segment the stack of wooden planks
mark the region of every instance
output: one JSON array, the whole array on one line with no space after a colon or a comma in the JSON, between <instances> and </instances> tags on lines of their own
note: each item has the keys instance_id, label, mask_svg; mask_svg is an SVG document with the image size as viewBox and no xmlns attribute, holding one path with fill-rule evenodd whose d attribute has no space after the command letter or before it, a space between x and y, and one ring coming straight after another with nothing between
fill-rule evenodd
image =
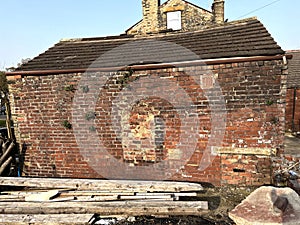
<instances>
[{"instance_id":1,"label":"stack of wooden planks","mask_svg":"<svg viewBox=\"0 0 300 225\"><path fill-rule=\"evenodd\" d=\"M208 208L208 202L197 199L197 194L204 190L200 184L181 182L147 181L109 180L73 179L31 178L18 178L0 178L0 190L9 187L15 190L1 191L0 196L0 224L88 224L96 214L98 218L143 216L147 215L156 216L183 215L201 215L207 212Z\"/></svg>"}]
</instances>

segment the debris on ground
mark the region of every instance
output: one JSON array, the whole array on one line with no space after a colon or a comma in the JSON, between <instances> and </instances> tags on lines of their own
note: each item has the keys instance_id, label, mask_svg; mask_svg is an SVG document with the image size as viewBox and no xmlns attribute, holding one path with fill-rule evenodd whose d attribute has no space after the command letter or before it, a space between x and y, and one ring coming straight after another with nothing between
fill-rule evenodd
<instances>
[{"instance_id":1,"label":"debris on ground","mask_svg":"<svg viewBox=\"0 0 300 225\"><path fill-rule=\"evenodd\" d=\"M274 182L274 185L278 187L290 187L300 195L300 161L295 163L294 163L290 166L281 168L281 169L275 171L274 174L273 178Z\"/></svg>"}]
</instances>

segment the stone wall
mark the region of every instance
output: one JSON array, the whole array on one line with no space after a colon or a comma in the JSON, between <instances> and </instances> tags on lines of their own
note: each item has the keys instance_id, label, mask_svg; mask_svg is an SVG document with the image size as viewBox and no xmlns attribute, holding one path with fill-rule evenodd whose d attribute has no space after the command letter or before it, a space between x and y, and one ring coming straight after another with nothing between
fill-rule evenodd
<instances>
[{"instance_id":1,"label":"stone wall","mask_svg":"<svg viewBox=\"0 0 300 225\"><path fill-rule=\"evenodd\" d=\"M295 131L299 132L300 130L300 88L296 88L296 93L294 88L289 88L288 90L287 88L286 105L286 130L289 131ZM294 100L295 101L295 107L294 105ZM293 113L294 115L294 121L293 118Z\"/></svg>"},{"instance_id":2,"label":"stone wall","mask_svg":"<svg viewBox=\"0 0 300 225\"><path fill-rule=\"evenodd\" d=\"M203 29L205 26L213 24L212 23L213 17L211 13L203 9L179 0L173 0L168 2L165 6L160 8L160 29L162 30L166 30L167 28L167 13L170 12L180 10L182 13L182 30L180 31L190 31Z\"/></svg>"},{"instance_id":3,"label":"stone wall","mask_svg":"<svg viewBox=\"0 0 300 225\"><path fill-rule=\"evenodd\" d=\"M20 76L10 77L10 96L17 140L24 155L24 174L32 176L63 177L152 179L159 178L211 183L215 185L231 184L246 185L270 184L271 176L271 156L282 147L284 134L284 109L286 73L283 69L281 60L267 61L238 62L210 65L196 65L188 67L134 70L111 72L65 74L34 76Z\"/></svg>"},{"instance_id":4,"label":"stone wall","mask_svg":"<svg viewBox=\"0 0 300 225\"><path fill-rule=\"evenodd\" d=\"M143 22L142 29L144 33L156 32L158 31L159 23L159 12L158 8L160 4L160 1L158 0L142 0L143 16Z\"/></svg>"}]
</instances>

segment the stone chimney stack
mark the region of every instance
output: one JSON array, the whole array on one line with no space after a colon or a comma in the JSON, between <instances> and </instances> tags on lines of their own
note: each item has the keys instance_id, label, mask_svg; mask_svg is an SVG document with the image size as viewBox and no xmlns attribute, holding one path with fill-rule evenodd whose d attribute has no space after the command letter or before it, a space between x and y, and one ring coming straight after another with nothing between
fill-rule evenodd
<instances>
[{"instance_id":1,"label":"stone chimney stack","mask_svg":"<svg viewBox=\"0 0 300 225\"><path fill-rule=\"evenodd\" d=\"M214 0L212 7L212 11L214 16L214 21L216 24L220 24L224 23L224 0Z\"/></svg>"},{"instance_id":2,"label":"stone chimney stack","mask_svg":"<svg viewBox=\"0 0 300 225\"><path fill-rule=\"evenodd\" d=\"M143 13L143 17L144 29L146 33L157 32L159 29L159 12L160 0L142 0Z\"/></svg>"}]
</instances>

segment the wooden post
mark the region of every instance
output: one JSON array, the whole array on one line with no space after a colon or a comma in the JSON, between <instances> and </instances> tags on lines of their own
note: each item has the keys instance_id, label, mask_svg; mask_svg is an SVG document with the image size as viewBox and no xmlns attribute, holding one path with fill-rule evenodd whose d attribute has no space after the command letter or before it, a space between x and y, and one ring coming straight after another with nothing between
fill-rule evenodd
<instances>
[{"instance_id":1,"label":"wooden post","mask_svg":"<svg viewBox=\"0 0 300 225\"><path fill-rule=\"evenodd\" d=\"M13 138L11 126L11 113L9 101L8 99L5 100L6 114L6 125L8 133L8 139L13 140Z\"/></svg>"},{"instance_id":2,"label":"wooden post","mask_svg":"<svg viewBox=\"0 0 300 225\"><path fill-rule=\"evenodd\" d=\"M6 168L11 162L13 158L11 157L10 157L1 165L0 170L0 175L2 175L2 174Z\"/></svg>"},{"instance_id":3,"label":"wooden post","mask_svg":"<svg viewBox=\"0 0 300 225\"><path fill-rule=\"evenodd\" d=\"M6 149L4 153L1 157L0 160L0 167L2 164L6 159L9 155L13 149L15 145L13 142L11 142L8 148L7 147L7 151Z\"/></svg>"}]
</instances>

